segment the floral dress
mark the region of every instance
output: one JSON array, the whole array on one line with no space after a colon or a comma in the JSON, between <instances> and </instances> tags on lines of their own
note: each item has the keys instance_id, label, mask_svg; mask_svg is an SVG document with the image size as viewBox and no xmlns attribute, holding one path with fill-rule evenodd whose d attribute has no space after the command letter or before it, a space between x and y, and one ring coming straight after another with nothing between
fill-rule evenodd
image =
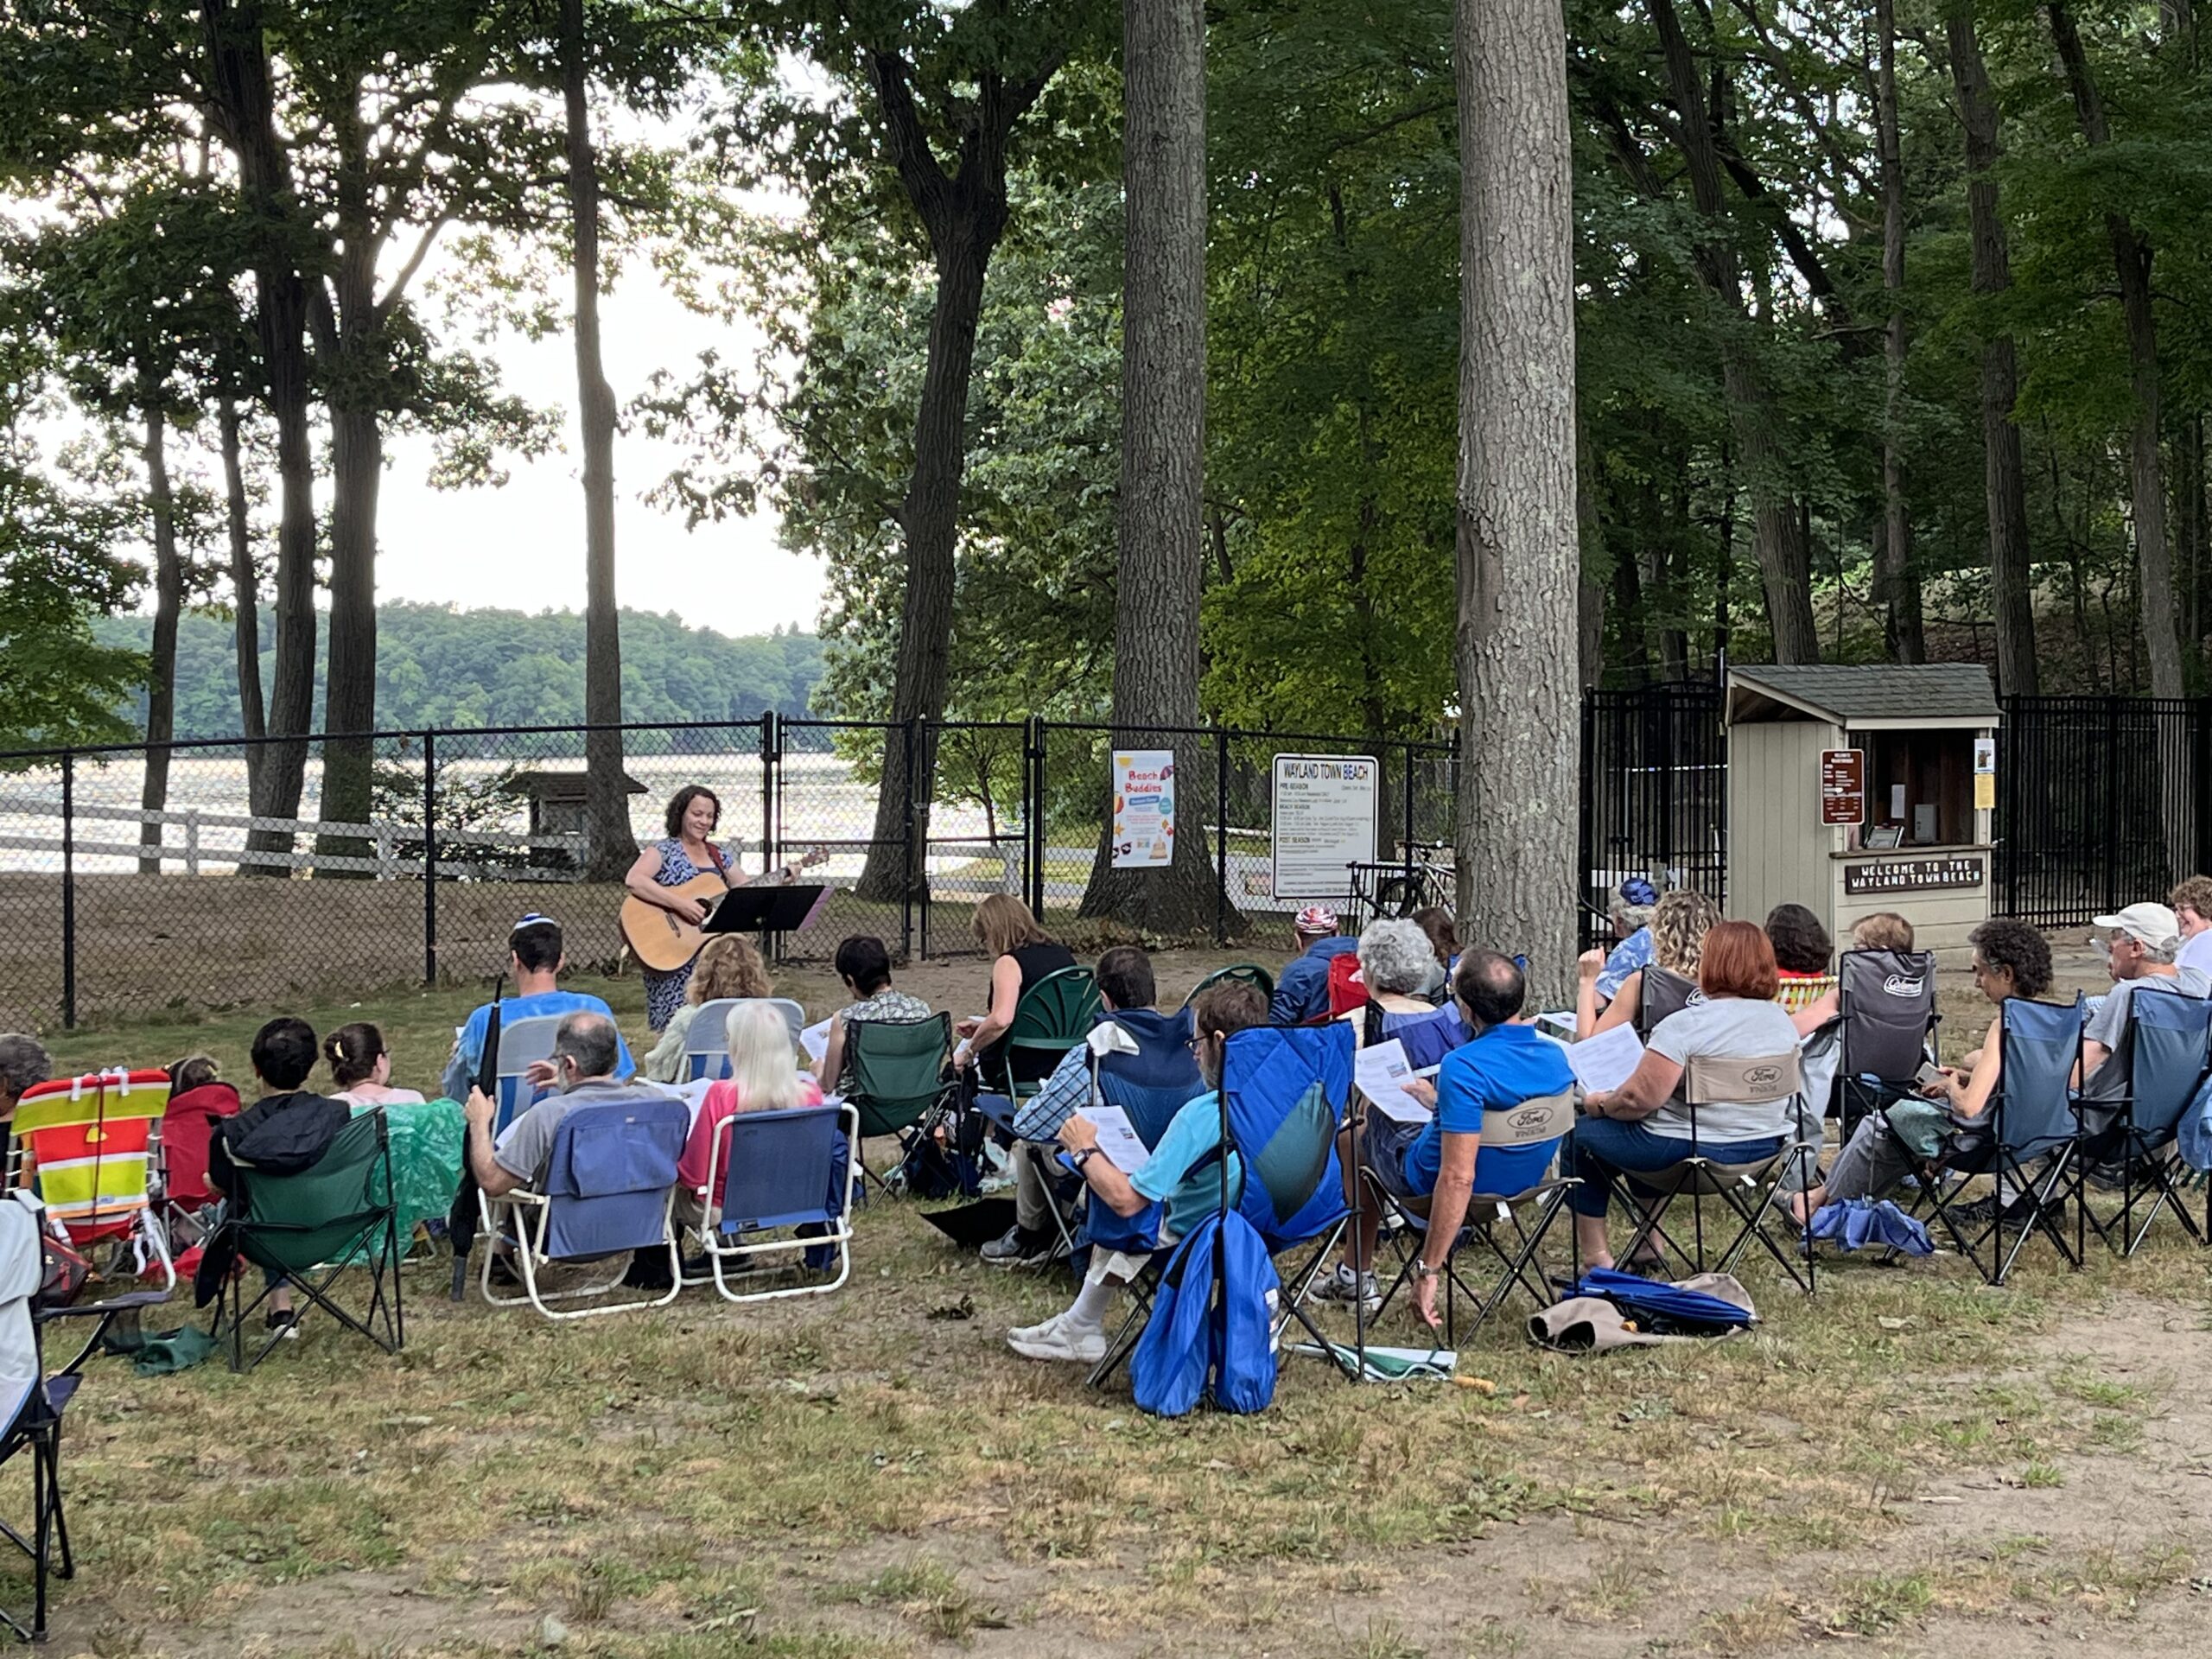
<instances>
[{"instance_id":1,"label":"floral dress","mask_svg":"<svg viewBox=\"0 0 2212 1659\"><path fill-rule=\"evenodd\" d=\"M664 975L643 969L642 976L647 995L649 1028L660 1033L683 1002L696 960ZM654 880L662 887L678 887L705 872L688 857L678 838L664 838L658 843L661 863ZM721 849L728 871L734 872L734 864L728 848Z\"/></svg>"}]
</instances>

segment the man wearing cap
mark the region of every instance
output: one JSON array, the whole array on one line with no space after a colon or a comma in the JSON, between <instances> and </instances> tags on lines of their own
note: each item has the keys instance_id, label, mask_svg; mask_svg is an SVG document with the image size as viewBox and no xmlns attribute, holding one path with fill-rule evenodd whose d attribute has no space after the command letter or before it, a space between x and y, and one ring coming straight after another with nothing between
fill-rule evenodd
<instances>
[{"instance_id":1,"label":"man wearing cap","mask_svg":"<svg viewBox=\"0 0 2212 1659\"><path fill-rule=\"evenodd\" d=\"M596 1013L613 1021L610 1007L598 996L559 989L556 980L565 964L562 929L553 919L533 912L518 921L508 938L514 994L500 1001L503 1026L519 1020L580 1012ZM492 1005L477 1007L460 1029L441 1083L447 1098L467 1101L482 1057ZM613 1076L626 1080L633 1075L636 1066L617 1029L615 1041L619 1058Z\"/></svg>"},{"instance_id":2,"label":"man wearing cap","mask_svg":"<svg viewBox=\"0 0 2212 1659\"><path fill-rule=\"evenodd\" d=\"M2212 980L2197 969L2179 968L2176 960L2182 941L2175 911L2158 902L2143 902L2126 906L2114 915L2094 917L2092 925L2107 932L2107 968L2115 985L2084 1027L2081 1092L2084 1103L2125 1098L2133 1085L2127 1065L2108 1063L2121 1046L2136 995L2150 991L2202 997L2212 991Z\"/></svg>"},{"instance_id":3,"label":"man wearing cap","mask_svg":"<svg viewBox=\"0 0 2212 1659\"><path fill-rule=\"evenodd\" d=\"M1338 916L1331 906L1317 904L1302 908L1294 918L1294 931L1299 952L1279 976L1269 1008L1269 1022L1277 1026L1295 1025L1325 1017L1329 1012L1328 982L1330 959L1357 948L1357 938L1338 934Z\"/></svg>"}]
</instances>

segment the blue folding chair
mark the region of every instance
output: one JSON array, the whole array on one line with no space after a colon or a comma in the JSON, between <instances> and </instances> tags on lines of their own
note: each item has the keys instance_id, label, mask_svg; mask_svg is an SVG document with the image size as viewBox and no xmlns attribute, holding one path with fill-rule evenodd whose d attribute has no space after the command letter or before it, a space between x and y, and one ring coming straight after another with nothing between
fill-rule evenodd
<instances>
[{"instance_id":1,"label":"blue folding chair","mask_svg":"<svg viewBox=\"0 0 2212 1659\"><path fill-rule=\"evenodd\" d=\"M687 1029L683 1059L683 1075L687 1081L722 1080L732 1073L728 1048L727 1025L731 1010L749 1001L764 1001L781 1013L790 1030L793 1047L797 1049L806 1022L802 1005L788 998L741 999L727 997L702 1004Z\"/></svg>"},{"instance_id":2,"label":"blue folding chair","mask_svg":"<svg viewBox=\"0 0 2212 1659\"><path fill-rule=\"evenodd\" d=\"M636 1098L601 1101L572 1109L556 1130L542 1188L520 1187L496 1198L479 1192L484 1230L510 1243L524 1294L522 1297L494 1295L492 1275L497 1249L486 1250L480 1287L486 1301L504 1307L526 1301L548 1319L575 1319L668 1304L681 1289L680 1258L671 1217L680 1158L689 1136L691 1116L683 1101L643 1093ZM671 1284L664 1295L580 1308L555 1309L550 1302L603 1297L620 1285L633 1251L664 1249L670 1256ZM547 1268L588 1265L612 1258L622 1261L622 1271L608 1281L559 1291L542 1291L537 1275Z\"/></svg>"},{"instance_id":3,"label":"blue folding chair","mask_svg":"<svg viewBox=\"0 0 2212 1659\"><path fill-rule=\"evenodd\" d=\"M498 1107L493 1128L494 1137L550 1089L533 1090L524 1075L531 1064L551 1060L557 1031L563 1016L556 1014L529 1017L503 1023L496 1065Z\"/></svg>"},{"instance_id":4,"label":"blue folding chair","mask_svg":"<svg viewBox=\"0 0 2212 1659\"><path fill-rule=\"evenodd\" d=\"M2071 1268L2081 1266L2080 1256L2050 1212L2055 1200L2063 1203L2080 1128L2071 1087L2081 1055L2083 1016L2079 995L2070 1005L2012 997L2000 1006L2001 1067L1999 1083L1988 1108L1990 1143L1964 1155L1948 1156L1923 1185L1922 1196L1952 1242L1993 1287L2002 1284L2031 1237L2042 1232ZM1964 1185L1980 1173L1997 1177L2000 1194L1986 1224L1955 1214ZM2008 1186L2018 1198L2032 1199L2030 1213L2007 1246L2004 1192Z\"/></svg>"},{"instance_id":5,"label":"blue folding chair","mask_svg":"<svg viewBox=\"0 0 2212 1659\"><path fill-rule=\"evenodd\" d=\"M2126 1095L2081 1101L2084 1135L2077 1151L2070 1194L2076 1205L2076 1254L2084 1252L2089 1230L2126 1256L2136 1253L2162 1208L2169 1204L2193 1240L2202 1245L2205 1240L2177 1182L2179 1121L2212 1066L2212 1001L2144 986L2130 998L2130 1018L2105 1066L2126 1065L2128 1085ZM2095 1214L2088 1189L2100 1166L2120 1167L2120 1211L2110 1223ZM2111 1121L2093 1131L2088 1128L2088 1115L2099 1109L2112 1112ZM2136 1211L2147 1205L2139 1224Z\"/></svg>"},{"instance_id":6,"label":"blue folding chair","mask_svg":"<svg viewBox=\"0 0 2212 1659\"><path fill-rule=\"evenodd\" d=\"M743 1303L832 1292L847 1281L850 1268L849 1196L857 1167L859 1114L848 1104L734 1114L722 1125L710 1152L707 1192L718 1197L718 1213L697 1236L718 1293L732 1302ZM727 1272L772 1262L776 1255L829 1251L835 1264L834 1277L806 1284L747 1292L732 1287Z\"/></svg>"}]
</instances>

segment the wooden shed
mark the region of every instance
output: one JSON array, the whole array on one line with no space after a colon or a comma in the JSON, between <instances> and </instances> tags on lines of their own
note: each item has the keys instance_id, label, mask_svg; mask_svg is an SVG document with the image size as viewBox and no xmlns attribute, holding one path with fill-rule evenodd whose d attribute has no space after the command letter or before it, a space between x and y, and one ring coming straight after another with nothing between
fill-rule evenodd
<instances>
[{"instance_id":1,"label":"wooden shed","mask_svg":"<svg viewBox=\"0 0 2212 1659\"><path fill-rule=\"evenodd\" d=\"M1842 947L1853 925L1872 912L1897 911L1913 922L1922 949L1957 950L1989 912L1996 731L2001 715L1986 671L1979 664L1753 666L1730 670L1725 715L1728 741L1728 893L1732 914L1757 921L1780 902L1803 903L1822 919Z\"/></svg>"}]
</instances>

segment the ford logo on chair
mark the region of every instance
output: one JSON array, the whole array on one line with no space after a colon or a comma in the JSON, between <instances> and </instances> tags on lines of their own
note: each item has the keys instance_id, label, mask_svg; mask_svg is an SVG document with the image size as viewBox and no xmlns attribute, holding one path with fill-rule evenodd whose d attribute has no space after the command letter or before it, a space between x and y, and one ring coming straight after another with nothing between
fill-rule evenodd
<instances>
[{"instance_id":1,"label":"ford logo on chair","mask_svg":"<svg viewBox=\"0 0 2212 1659\"><path fill-rule=\"evenodd\" d=\"M1746 1066L1742 1075L1745 1084L1751 1088L1770 1087L1779 1084L1783 1077L1781 1066L1771 1065Z\"/></svg>"}]
</instances>

